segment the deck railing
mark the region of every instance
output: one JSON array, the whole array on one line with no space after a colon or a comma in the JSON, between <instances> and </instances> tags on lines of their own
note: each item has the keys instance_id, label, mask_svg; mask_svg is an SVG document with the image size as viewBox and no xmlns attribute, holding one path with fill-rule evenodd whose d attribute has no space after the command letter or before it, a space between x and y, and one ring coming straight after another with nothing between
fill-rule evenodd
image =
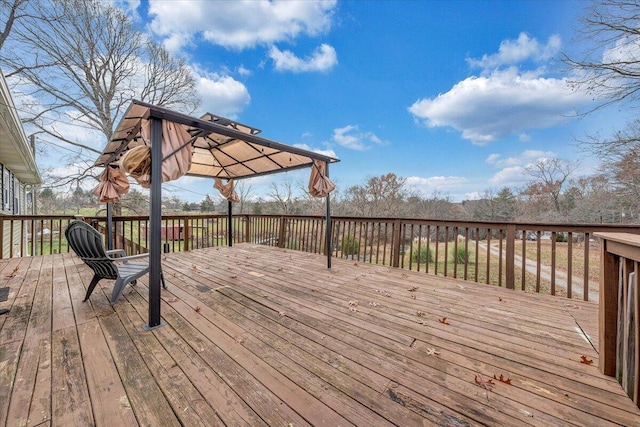
<instances>
[{"instance_id":1,"label":"deck railing","mask_svg":"<svg viewBox=\"0 0 640 427\"><path fill-rule=\"evenodd\" d=\"M331 223L331 252L333 256L351 260L355 263L371 263L528 291L591 300L598 299L599 261L599 239L594 237L594 232L621 232L640 234L639 226L619 225L593 225L514 223L383 218L333 217ZM234 215L232 219L232 242L249 242L321 254L326 254L326 218L318 216ZM4 243L0 249L0 258L37 254L47 254L70 251L62 234L73 216L0 216L0 237ZM164 215L162 221L163 252L182 251L228 244L229 233L226 215ZM147 216L113 217L111 242L114 248L123 248L130 254L147 252L147 230L150 222ZM106 234L106 217L85 217L84 219Z\"/></svg>"},{"instance_id":2,"label":"deck railing","mask_svg":"<svg viewBox=\"0 0 640 427\"><path fill-rule=\"evenodd\" d=\"M635 403L640 406L639 392L640 381L640 296L638 289L640 270L640 236L624 233L595 233L602 240L601 251L600 297L599 312L599 345L600 369L604 374L615 377Z\"/></svg>"}]
</instances>

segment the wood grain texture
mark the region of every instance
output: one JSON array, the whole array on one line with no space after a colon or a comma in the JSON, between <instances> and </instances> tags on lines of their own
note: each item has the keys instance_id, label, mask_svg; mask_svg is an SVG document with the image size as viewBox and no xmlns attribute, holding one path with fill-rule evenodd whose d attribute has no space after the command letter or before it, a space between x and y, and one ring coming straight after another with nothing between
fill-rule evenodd
<instances>
[{"instance_id":1,"label":"wood grain texture","mask_svg":"<svg viewBox=\"0 0 640 427\"><path fill-rule=\"evenodd\" d=\"M640 412L615 380L599 372L598 305L590 302L535 294L386 267L333 259L333 268L327 271L324 256L259 245L239 244L232 247L207 248L162 255L163 271L169 289L162 290L162 319L165 325L151 332L141 329L148 316L148 279L144 276L136 286L128 286L117 304L109 305L112 282L100 283L87 303L81 301L93 274L71 254L34 257L23 270L22 261L0 260L0 272L5 274L19 267L11 282L21 290L12 291L9 303L17 309L0 327L0 425L246 426L365 425L387 426L472 425L501 426L588 426L640 425ZM492 381L491 391L478 385L478 378ZM591 364L580 363L583 355Z\"/></svg>"}]
</instances>

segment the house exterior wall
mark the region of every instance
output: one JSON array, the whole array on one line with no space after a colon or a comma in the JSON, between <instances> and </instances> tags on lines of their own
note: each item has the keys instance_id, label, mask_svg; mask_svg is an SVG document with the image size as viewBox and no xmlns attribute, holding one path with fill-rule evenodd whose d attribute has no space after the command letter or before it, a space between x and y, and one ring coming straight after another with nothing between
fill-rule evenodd
<instances>
[{"instance_id":1,"label":"house exterior wall","mask_svg":"<svg viewBox=\"0 0 640 427\"><path fill-rule=\"evenodd\" d=\"M26 193L27 185L23 184L4 164L0 163L0 216L13 215L21 215L30 214L27 212ZM21 232L20 227L21 221L3 221L0 217L1 227L0 233L2 236L3 258L29 255L21 253L21 248L27 248L26 234ZM24 236L25 242L20 242L20 236Z\"/></svg>"}]
</instances>

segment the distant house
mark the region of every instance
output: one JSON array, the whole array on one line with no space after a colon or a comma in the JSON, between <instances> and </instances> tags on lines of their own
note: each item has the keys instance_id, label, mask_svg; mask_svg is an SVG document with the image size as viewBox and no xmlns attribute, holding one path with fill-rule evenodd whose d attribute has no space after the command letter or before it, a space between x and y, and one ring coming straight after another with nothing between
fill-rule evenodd
<instances>
[{"instance_id":1,"label":"distant house","mask_svg":"<svg viewBox=\"0 0 640 427\"><path fill-rule=\"evenodd\" d=\"M1 216L27 214L34 213L30 211L32 203L27 204L27 193L34 194L35 186L42 183L33 152L27 140L14 103L4 76L0 69L0 208L0 220L3 224L0 228L0 235L2 236L3 256L7 257L12 251L14 256L19 256L20 248L25 246L19 240L11 242L11 235L19 236L23 233L17 232L11 233L11 223L2 220ZM15 222L14 227L19 227L21 223Z\"/></svg>"}]
</instances>

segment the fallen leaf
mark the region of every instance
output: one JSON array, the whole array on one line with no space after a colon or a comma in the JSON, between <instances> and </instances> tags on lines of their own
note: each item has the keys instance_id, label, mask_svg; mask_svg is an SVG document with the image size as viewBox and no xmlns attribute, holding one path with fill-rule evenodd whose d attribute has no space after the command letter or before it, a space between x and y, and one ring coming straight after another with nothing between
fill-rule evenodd
<instances>
[{"instance_id":1,"label":"fallen leaf","mask_svg":"<svg viewBox=\"0 0 640 427\"><path fill-rule=\"evenodd\" d=\"M438 319L440 323L447 325L449 325L449 324L446 317L441 318L443 319Z\"/></svg>"},{"instance_id":2,"label":"fallen leaf","mask_svg":"<svg viewBox=\"0 0 640 427\"><path fill-rule=\"evenodd\" d=\"M417 291L418 288L415 286L411 287L413 288L408 289L409 292L413 292Z\"/></svg>"},{"instance_id":3,"label":"fallen leaf","mask_svg":"<svg viewBox=\"0 0 640 427\"><path fill-rule=\"evenodd\" d=\"M439 355L440 353L436 349L432 348L427 348L427 355Z\"/></svg>"},{"instance_id":4,"label":"fallen leaf","mask_svg":"<svg viewBox=\"0 0 640 427\"><path fill-rule=\"evenodd\" d=\"M591 365L593 362L593 360L591 359L589 359L584 355L581 356L581 362L579 362L587 365Z\"/></svg>"},{"instance_id":5,"label":"fallen leaf","mask_svg":"<svg viewBox=\"0 0 640 427\"><path fill-rule=\"evenodd\" d=\"M523 409L519 409L519 412L528 417L532 417L532 418L534 417L533 413L530 412Z\"/></svg>"},{"instance_id":6,"label":"fallen leaf","mask_svg":"<svg viewBox=\"0 0 640 427\"><path fill-rule=\"evenodd\" d=\"M241 337L237 337L236 340L236 342L240 344L244 343L244 339Z\"/></svg>"},{"instance_id":7,"label":"fallen leaf","mask_svg":"<svg viewBox=\"0 0 640 427\"><path fill-rule=\"evenodd\" d=\"M197 266L196 265L192 265L191 268L195 270L197 270Z\"/></svg>"},{"instance_id":8,"label":"fallen leaf","mask_svg":"<svg viewBox=\"0 0 640 427\"><path fill-rule=\"evenodd\" d=\"M379 305L379 303L375 302L369 302L369 306L370 305L374 307L378 307Z\"/></svg>"},{"instance_id":9,"label":"fallen leaf","mask_svg":"<svg viewBox=\"0 0 640 427\"><path fill-rule=\"evenodd\" d=\"M488 391L492 391L492 389L495 385L495 384L491 378L486 378L481 374L476 374L474 380L476 385Z\"/></svg>"},{"instance_id":10,"label":"fallen leaf","mask_svg":"<svg viewBox=\"0 0 640 427\"><path fill-rule=\"evenodd\" d=\"M411 298L415 300L416 299L416 295L414 293L413 295L412 293Z\"/></svg>"},{"instance_id":11,"label":"fallen leaf","mask_svg":"<svg viewBox=\"0 0 640 427\"><path fill-rule=\"evenodd\" d=\"M7 274L6 278L11 278L15 277L19 270L19 267L15 267L12 272L8 275Z\"/></svg>"},{"instance_id":12,"label":"fallen leaf","mask_svg":"<svg viewBox=\"0 0 640 427\"><path fill-rule=\"evenodd\" d=\"M235 274L233 275L231 275L230 278L236 278L239 276Z\"/></svg>"},{"instance_id":13,"label":"fallen leaf","mask_svg":"<svg viewBox=\"0 0 640 427\"><path fill-rule=\"evenodd\" d=\"M422 325L427 325L427 322L423 320L419 320L418 323Z\"/></svg>"},{"instance_id":14,"label":"fallen leaf","mask_svg":"<svg viewBox=\"0 0 640 427\"><path fill-rule=\"evenodd\" d=\"M356 306L358 305L358 301L354 300L352 300L348 302L349 306Z\"/></svg>"},{"instance_id":15,"label":"fallen leaf","mask_svg":"<svg viewBox=\"0 0 640 427\"><path fill-rule=\"evenodd\" d=\"M499 296L499 301L501 302L504 300L500 297Z\"/></svg>"},{"instance_id":16,"label":"fallen leaf","mask_svg":"<svg viewBox=\"0 0 640 427\"><path fill-rule=\"evenodd\" d=\"M511 385L511 379L506 377L505 377L501 374L499 378L494 374L494 379L498 380L499 381L506 384Z\"/></svg>"},{"instance_id":17,"label":"fallen leaf","mask_svg":"<svg viewBox=\"0 0 640 427\"><path fill-rule=\"evenodd\" d=\"M423 311L419 311L419 309L416 313L416 314L418 317L422 317L426 315L425 314Z\"/></svg>"},{"instance_id":18,"label":"fallen leaf","mask_svg":"<svg viewBox=\"0 0 640 427\"><path fill-rule=\"evenodd\" d=\"M286 316L286 313L282 311L281 311L277 313L279 314L278 315L281 317Z\"/></svg>"},{"instance_id":19,"label":"fallen leaf","mask_svg":"<svg viewBox=\"0 0 640 427\"><path fill-rule=\"evenodd\" d=\"M197 312L200 312L201 309L200 306L197 306L193 309Z\"/></svg>"},{"instance_id":20,"label":"fallen leaf","mask_svg":"<svg viewBox=\"0 0 640 427\"><path fill-rule=\"evenodd\" d=\"M354 312L358 312L357 308L353 307L348 308L350 309L350 311Z\"/></svg>"},{"instance_id":21,"label":"fallen leaf","mask_svg":"<svg viewBox=\"0 0 640 427\"><path fill-rule=\"evenodd\" d=\"M353 265L355 266L359 266L359 264L356 260L356 263L355 261Z\"/></svg>"}]
</instances>

